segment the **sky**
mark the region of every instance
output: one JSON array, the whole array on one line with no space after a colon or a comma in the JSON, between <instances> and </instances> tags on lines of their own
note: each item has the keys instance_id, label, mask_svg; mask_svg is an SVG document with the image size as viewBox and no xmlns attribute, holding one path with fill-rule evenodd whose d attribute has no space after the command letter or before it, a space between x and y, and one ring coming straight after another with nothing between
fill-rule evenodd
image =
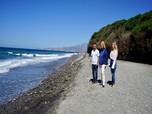
<instances>
[{"instance_id":1,"label":"sky","mask_svg":"<svg viewBox=\"0 0 152 114\"><path fill-rule=\"evenodd\" d=\"M140 13L143 13L147 11L152 10L152 0L0 0L0 47L7 47L30 48L42 48L57 47L72 46L80 44L87 43L91 37L94 32L97 31L104 26L118 20L123 19L127 19Z\"/></svg>"}]
</instances>

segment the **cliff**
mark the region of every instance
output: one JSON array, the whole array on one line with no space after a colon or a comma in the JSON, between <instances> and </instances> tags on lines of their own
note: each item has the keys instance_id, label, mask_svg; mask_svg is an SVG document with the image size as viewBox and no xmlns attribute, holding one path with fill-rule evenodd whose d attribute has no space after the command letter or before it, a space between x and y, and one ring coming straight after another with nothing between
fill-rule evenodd
<instances>
[{"instance_id":1,"label":"cliff","mask_svg":"<svg viewBox=\"0 0 152 114\"><path fill-rule=\"evenodd\" d=\"M103 40L106 42L108 49L110 49L112 41L116 41L118 45L119 51L119 59L132 61L145 63L152 64L152 59L151 61L152 55L152 11L150 11L143 14L136 15L136 16L126 20L125 19L117 21L102 28L99 31L94 33L91 38L89 42L87 51L88 51L89 54L91 50L91 45L93 42L97 42L98 45L100 41Z\"/></svg>"}]
</instances>

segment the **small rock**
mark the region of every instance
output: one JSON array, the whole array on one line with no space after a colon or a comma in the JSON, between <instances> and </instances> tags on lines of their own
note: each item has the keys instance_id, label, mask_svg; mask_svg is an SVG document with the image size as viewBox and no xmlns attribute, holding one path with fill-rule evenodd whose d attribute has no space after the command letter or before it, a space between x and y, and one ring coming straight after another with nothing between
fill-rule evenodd
<instances>
[{"instance_id":1,"label":"small rock","mask_svg":"<svg viewBox=\"0 0 152 114\"><path fill-rule=\"evenodd\" d=\"M29 107L25 106L24 108L25 110L29 109Z\"/></svg>"}]
</instances>

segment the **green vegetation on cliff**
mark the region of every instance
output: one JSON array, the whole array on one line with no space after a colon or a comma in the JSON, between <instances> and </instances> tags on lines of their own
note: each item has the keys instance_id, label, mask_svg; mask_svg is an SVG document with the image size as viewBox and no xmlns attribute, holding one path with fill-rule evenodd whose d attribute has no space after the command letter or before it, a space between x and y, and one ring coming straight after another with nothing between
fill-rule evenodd
<instances>
[{"instance_id":1,"label":"green vegetation on cliff","mask_svg":"<svg viewBox=\"0 0 152 114\"><path fill-rule=\"evenodd\" d=\"M127 20L120 20L113 23L102 28L97 32L94 33L91 38L89 42L88 49L88 54L91 50L91 45L93 42L97 42L99 44L100 41L103 40L106 42L108 48L109 48L112 42L115 41L117 42L119 49L119 59L128 60L138 62L140 62L152 64L152 23L152 11L150 11L143 14L140 14Z\"/></svg>"}]
</instances>

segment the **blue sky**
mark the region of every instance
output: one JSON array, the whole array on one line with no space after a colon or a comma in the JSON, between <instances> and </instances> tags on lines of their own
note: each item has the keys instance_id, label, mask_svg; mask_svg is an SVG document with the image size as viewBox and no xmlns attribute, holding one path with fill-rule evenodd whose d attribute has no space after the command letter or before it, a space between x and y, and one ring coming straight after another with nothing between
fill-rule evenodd
<instances>
[{"instance_id":1,"label":"blue sky","mask_svg":"<svg viewBox=\"0 0 152 114\"><path fill-rule=\"evenodd\" d=\"M147 11L152 10L152 0L0 0L0 46L11 47L35 48L42 48L55 47L70 46L84 43L88 42L93 32L98 31L102 27L115 21L122 19L126 19L138 14L143 13Z\"/></svg>"}]
</instances>

